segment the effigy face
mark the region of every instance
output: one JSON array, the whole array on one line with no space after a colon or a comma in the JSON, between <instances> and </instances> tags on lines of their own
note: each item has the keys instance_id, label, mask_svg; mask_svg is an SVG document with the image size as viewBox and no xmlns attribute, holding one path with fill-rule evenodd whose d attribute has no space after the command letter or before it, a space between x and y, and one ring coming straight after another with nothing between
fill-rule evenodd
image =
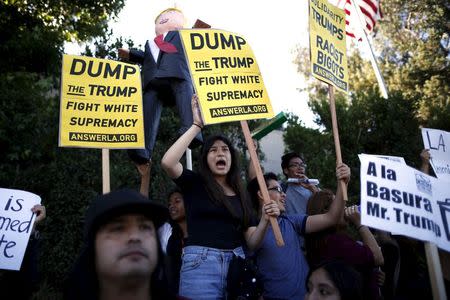
<instances>
[{"instance_id":1,"label":"effigy face","mask_svg":"<svg viewBox=\"0 0 450 300\"><path fill-rule=\"evenodd\" d=\"M183 28L185 23L185 19L183 13L175 10L171 10L163 13L156 19L155 27L155 31L156 35L158 35L166 33L166 32L181 29Z\"/></svg>"}]
</instances>

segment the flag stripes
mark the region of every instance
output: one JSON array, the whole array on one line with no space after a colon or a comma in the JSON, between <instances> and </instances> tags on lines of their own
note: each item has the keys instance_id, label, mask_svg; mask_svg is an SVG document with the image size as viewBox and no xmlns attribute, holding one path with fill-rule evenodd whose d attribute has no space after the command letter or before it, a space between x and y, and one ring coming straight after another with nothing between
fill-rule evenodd
<instances>
[{"instance_id":1,"label":"flag stripes","mask_svg":"<svg viewBox=\"0 0 450 300\"><path fill-rule=\"evenodd\" d=\"M380 4L380 0L329 0L330 3L344 10L346 17L346 34L351 37L355 38L355 31L354 26L357 26L357 21L353 18L357 18L357 15L354 9L351 1L356 1L355 3L358 5L365 20L365 29L368 34L373 30L377 20L381 18Z\"/></svg>"}]
</instances>

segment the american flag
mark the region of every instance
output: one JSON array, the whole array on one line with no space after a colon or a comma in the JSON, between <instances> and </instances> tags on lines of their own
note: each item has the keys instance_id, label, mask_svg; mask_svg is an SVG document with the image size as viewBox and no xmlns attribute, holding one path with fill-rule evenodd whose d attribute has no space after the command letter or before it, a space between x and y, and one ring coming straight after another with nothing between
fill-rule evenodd
<instances>
[{"instance_id":1,"label":"american flag","mask_svg":"<svg viewBox=\"0 0 450 300\"><path fill-rule=\"evenodd\" d=\"M351 37L356 38L357 32L354 27L359 23L357 19L358 17L357 13L354 8L351 1L355 1L356 5L359 6L362 16L365 21L365 29L367 33L370 33L373 29L376 23L376 21L382 17L379 0L329 0L329 4L330 3L344 10L346 14L346 34Z\"/></svg>"}]
</instances>

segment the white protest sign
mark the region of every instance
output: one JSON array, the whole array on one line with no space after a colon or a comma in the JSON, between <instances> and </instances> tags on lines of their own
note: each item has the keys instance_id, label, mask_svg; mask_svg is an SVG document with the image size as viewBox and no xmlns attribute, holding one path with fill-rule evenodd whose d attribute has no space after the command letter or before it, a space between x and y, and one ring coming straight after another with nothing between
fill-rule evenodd
<instances>
[{"instance_id":1,"label":"white protest sign","mask_svg":"<svg viewBox=\"0 0 450 300\"><path fill-rule=\"evenodd\" d=\"M382 155L378 155L362 154L363 155L367 156L371 156L380 158L388 160L399 163L406 165L406 163L403 157L395 156ZM394 230L390 230L391 234L397 234Z\"/></svg>"},{"instance_id":2,"label":"white protest sign","mask_svg":"<svg viewBox=\"0 0 450 300\"><path fill-rule=\"evenodd\" d=\"M396 162L404 164L406 164L406 163L403 157L394 156L378 155L376 156L383 159L385 159Z\"/></svg>"},{"instance_id":3,"label":"white protest sign","mask_svg":"<svg viewBox=\"0 0 450 300\"><path fill-rule=\"evenodd\" d=\"M425 149L429 149L431 157L430 163L435 173L438 178L443 180L450 181L450 133L445 131L434 129L422 128L422 133L423 141Z\"/></svg>"},{"instance_id":4,"label":"white protest sign","mask_svg":"<svg viewBox=\"0 0 450 300\"><path fill-rule=\"evenodd\" d=\"M380 158L385 159L396 162L404 164L406 164L406 163L403 157L395 156L381 155L363 154L361 154L367 156L371 156Z\"/></svg>"},{"instance_id":5,"label":"white protest sign","mask_svg":"<svg viewBox=\"0 0 450 300\"><path fill-rule=\"evenodd\" d=\"M35 215L31 210L33 206L41 203L41 198L34 194L25 191L0 188L0 269L20 270L23 258L33 226Z\"/></svg>"},{"instance_id":6,"label":"white protest sign","mask_svg":"<svg viewBox=\"0 0 450 300\"><path fill-rule=\"evenodd\" d=\"M425 174L406 165L369 155L359 155L361 163L361 218L362 224L389 232L393 232L432 243L445 250L450 251L450 232L449 228L450 216L450 191L447 187L448 183Z\"/></svg>"}]
</instances>

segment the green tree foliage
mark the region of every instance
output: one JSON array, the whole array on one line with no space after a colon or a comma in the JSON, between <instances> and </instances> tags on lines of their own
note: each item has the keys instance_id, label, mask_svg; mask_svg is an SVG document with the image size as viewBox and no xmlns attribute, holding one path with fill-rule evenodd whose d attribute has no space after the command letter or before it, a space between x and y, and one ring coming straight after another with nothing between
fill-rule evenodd
<instances>
[{"instance_id":1,"label":"green tree foliage","mask_svg":"<svg viewBox=\"0 0 450 300\"><path fill-rule=\"evenodd\" d=\"M74 40L84 41L93 37L102 35L107 27L109 20L116 17L125 4L123 0L108 1L96 0L87 1L81 0L68 1L52 0L43 1L33 0L1 0L2 10L15 14L9 19L23 29L30 24L35 24L48 31L54 32L62 39L67 41Z\"/></svg>"},{"instance_id":2,"label":"green tree foliage","mask_svg":"<svg viewBox=\"0 0 450 300\"><path fill-rule=\"evenodd\" d=\"M69 1L48 1L0 0L0 57L0 72L19 71L33 72L48 75L59 72L60 66L60 57L63 51L63 41L87 41L93 37L104 35L107 28L107 23L110 19L114 18L124 5L124 0L105 1L101 0L85 1L81 0Z\"/></svg>"},{"instance_id":3,"label":"green tree foliage","mask_svg":"<svg viewBox=\"0 0 450 300\"><path fill-rule=\"evenodd\" d=\"M417 115L422 125L432 128L437 128L449 131L450 127L450 28L449 24L450 14L450 1L446 0L404 1L391 0L382 2L384 17L379 28L380 37L376 40L381 52L381 57L389 88L401 92L405 99L417 99Z\"/></svg>"}]
</instances>

